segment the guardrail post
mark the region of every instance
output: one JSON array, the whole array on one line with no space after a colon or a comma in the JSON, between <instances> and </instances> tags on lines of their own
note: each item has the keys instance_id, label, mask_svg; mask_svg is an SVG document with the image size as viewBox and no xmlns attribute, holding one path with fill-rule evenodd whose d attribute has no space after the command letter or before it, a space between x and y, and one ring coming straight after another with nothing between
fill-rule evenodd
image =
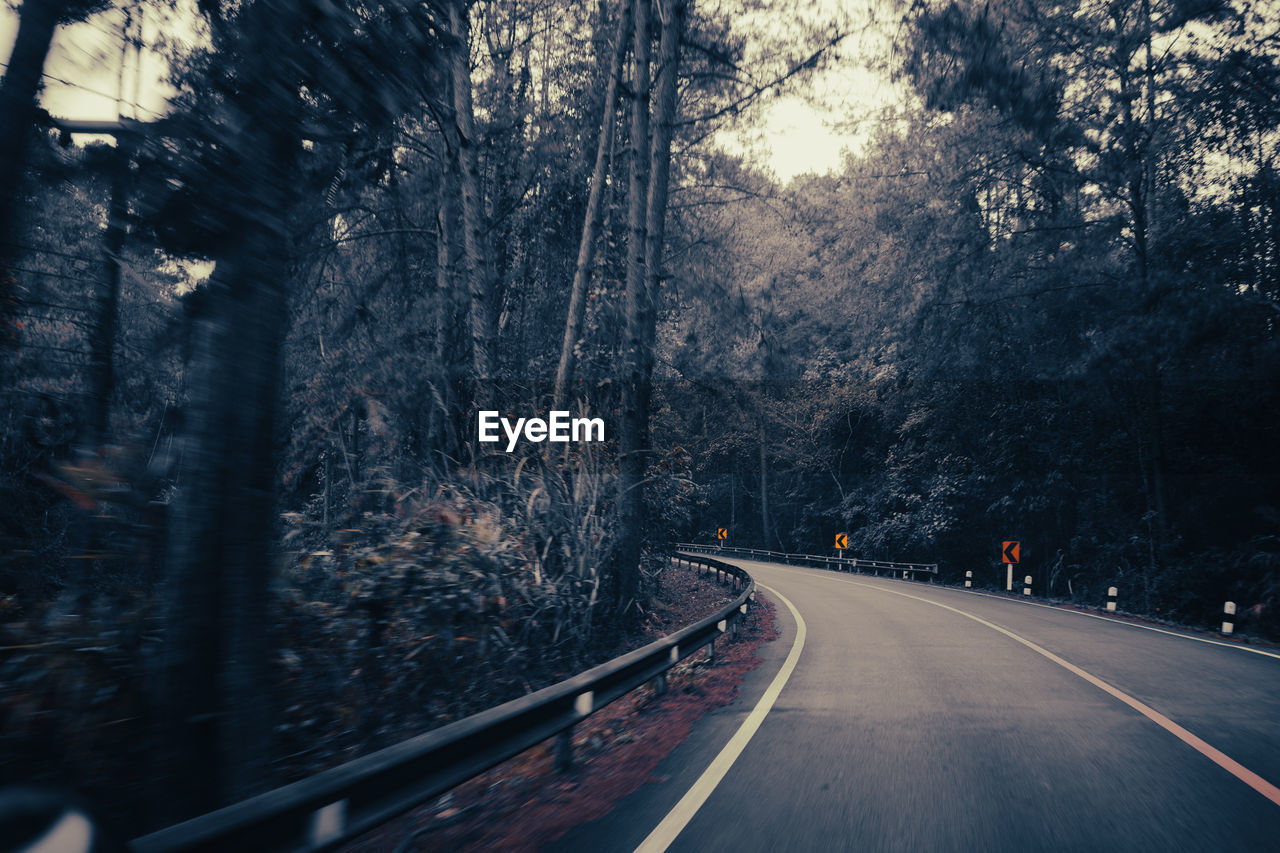
<instances>
[{"instance_id":1,"label":"guardrail post","mask_svg":"<svg viewBox=\"0 0 1280 853\"><path fill-rule=\"evenodd\" d=\"M1024 585L1023 594L1027 596L1031 595L1032 576L1026 575L1024 579Z\"/></svg>"},{"instance_id":2,"label":"guardrail post","mask_svg":"<svg viewBox=\"0 0 1280 853\"><path fill-rule=\"evenodd\" d=\"M1221 634L1232 634L1234 630L1234 619L1237 612L1236 602L1228 601L1224 603L1223 611L1224 617L1222 624Z\"/></svg>"},{"instance_id":3,"label":"guardrail post","mask_svg":"<svg viewBox=\"0 0 1280 853\"><path fill-rule=\"evenodd\" d=\"M1116 612L1116 600L1118 591L1115 586L1108 587L1108 599L1106 605L1106 610L1109 612Z\"/></svg>"},{"instance_id":4,"label":"guardrail post","mask_svg":"<svg viewBox=\"0 0 1280 853\"><path fill-rule=\"evenodd\" d=\"M655 676L653 683L653 688L655 695L659 696L667 694L668 686L667 674L665 672Z\"/></svg>"},{"instance_id":5,"label":"guardrail post","mask_svg":"<svg viewBox=\"0 0 1280 853\"><path fill-rule=\"evenodd\" d=\"M967 570L965 574L965 580L964 584L965 588L971 588L972 584L972 574L973 574L971 570Z\"/></svg>"},{"instance_id":6,"label":"guardrail post","mask_svg":"<svg viewBox=\"0 0 1280 853\"><path fill-rule=\"evenodd\" d=\"M571 769L573 765L573 746L572 742L573 728L572 726L556 735L554 769L558 772L565 772Z\"/></svg>"}]
</instances>

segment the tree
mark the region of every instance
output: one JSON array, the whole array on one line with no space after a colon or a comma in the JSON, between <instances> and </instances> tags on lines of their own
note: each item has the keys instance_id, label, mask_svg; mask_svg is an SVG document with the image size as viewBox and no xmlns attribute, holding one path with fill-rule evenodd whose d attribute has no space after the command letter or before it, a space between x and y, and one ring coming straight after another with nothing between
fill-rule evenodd
<instances>
[{"instance_id":1,"label":"tree","mask_svg":"<svg viewBox=\"0 0 1280 853\"><path fill-rule=\"evenodd\" d=\"M639 586L639 569L642 545L643 493L649 397L652 353L644 348L652 297L647 291L646 238L650 222L648 196L653 188L650 153L650 0L635 0L631 82L632 98L631 146L624 342L621 383L622 413L619 428L618 531L614 561L615 603L619 610L629 609Z\"/></svg>"},{"instance_id":2,"label":"tree","mask_svg":"<svg viewBox=\"0 0 1280 853\"><path fill-rule=\"evenodd\" d=\"M25 0L21 6L18 32L0 88L0 123L6 130L0 137L0 347L11 348L18 342L14 318L20 298L16 274L12 267L20 254L19 218L30 139L38 120L37 94L40 88L44 65L56 29L60 24L79 19L104 5L103 0Z\"/></svg>"},{"instance_id":3,"label":"tree","mask_svg":"<svg viewBox=\"0 0 1280 853\"><path fill-rule=\"evenodd\" d=\"M129 212L130 142L119 138L116 149L105 158L104 167L108 174L109 194L106 231L104 235L102 280L97 299L95 326L91 342L94 377L91 399L92 412L87 421L91 443L101 448L109 436L111 399L116 387L115 351L121 283L121 257L127 233Z\"/></svg>"},{"instance_id":4,"label":"tree","mask_svg":"<svg viewBox=\"0 0 1280 853\"><path fill-rule=\"evenodd\" d=\"M580 343L581 330L586 308L586 292L591 276L604 211L603 200L606 175L616 121L616 101L626 54L627 38L631 31L633 8L631 0L620 0L609 77L606 87L595 160L572 285L563 341L554 381L553 408L562 408L567 387L576 357L575 352Z\"/></svg>"},{"instance_id":5,"label":"tree","mask_svg":"<svg viewBox=\"0 0 1280 853\"><path fill-rule=\"evenodd\" d=\"M176 176L165 184L180 188L171 203L198 206L197 231L170 237L217 260L211 282L195 298L184 453L186 469L174 519L163 696L169 728L164 756L172 788L171 808L185 815L245 796L267 786L270 728L267 681L271 658L267 623L273 556L281 355L288 319L288 288L293 223L301 196L305 121L343 128L381 128L421 91L439 44L438 9L428 5L337 6L300 0L257 0L215 19L216 63L194 88L196 120Z\"/></svg>"},{"instance_id":6,"label":"tree","mask_svg":"<svg viewBox=\"0 0 1280 853\"><path fill-rule=\"evenodd\" d=\"M450 37L449 66L453 99L453 117L457 132L457 172L461 203L462 269L467 283L472 375L478 402L488 396L481 383L489 383L494 377L491 349L495 338L491 309L492 289L488 273L487 229L479 172L479 141L474 122L470 60L470 23L464 0L452 0L448 7Z\"/></svg>"}]
</instances>

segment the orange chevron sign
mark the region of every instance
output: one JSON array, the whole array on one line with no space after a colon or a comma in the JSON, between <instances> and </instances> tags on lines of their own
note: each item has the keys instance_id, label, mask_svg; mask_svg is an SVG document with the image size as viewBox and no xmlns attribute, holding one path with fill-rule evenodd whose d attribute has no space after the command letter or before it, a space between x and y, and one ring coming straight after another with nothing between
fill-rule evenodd
<instances>
[{"instance_id":1,"label":"orange chevron sign","mask_svg":"<svg viewBox=\"0 0 1280 853\"><path fill-rule=\"evenodd\" d=\"M720 527L717 531L717 538L720 540L726 540L728 537L728 532L727 528Z\"/></svg>"},{"instance_id":2,"label":"orange chevron sign","mask_svg":"<svg viewBox=\"0 0 1280 853\"><path fill-rule=\"evenodd\" d=\"M1002 548L1002 562L1008 564L1015 564L1020 562L1020 541L1004 541Z\"/></svg>"},{"instance_id":3,"label":"orange chevron sign","mask_svg":"<svg viewBox=\"0 0 1280 853\"><path fill-rule=\"evenodd\" d=\"M839 550L847 549L848 535L847 533L838 533L835 538L835 548Z\"/></svg>"}]
</instances>

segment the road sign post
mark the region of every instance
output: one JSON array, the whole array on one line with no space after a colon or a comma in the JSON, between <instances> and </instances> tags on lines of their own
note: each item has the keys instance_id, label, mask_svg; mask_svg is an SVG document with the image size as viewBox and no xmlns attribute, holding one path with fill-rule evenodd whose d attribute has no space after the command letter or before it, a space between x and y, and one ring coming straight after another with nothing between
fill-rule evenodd
<instances>
[{"instance_id":1,"label":"road sign post","mask_svg":"<svg viewBox=\"0 0 1280 853\"><path fill-rule=\"evenodd\" d=\"M1004 541L1002 544L1002 562L1006 564L1007 568L1006 587L1006 592L1012 592L1013 588L1013 565L1019 563L1020 559L1020 541Z\"/></svg>"}]
</instances>

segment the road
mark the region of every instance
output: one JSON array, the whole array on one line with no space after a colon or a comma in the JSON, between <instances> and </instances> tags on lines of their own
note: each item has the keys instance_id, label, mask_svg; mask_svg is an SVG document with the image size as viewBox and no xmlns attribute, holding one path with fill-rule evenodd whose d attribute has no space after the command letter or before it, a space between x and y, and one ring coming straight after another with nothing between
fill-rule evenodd
<instances>
[{"instance_id":1,"label":"road","mask_svg":"<svg viewBox=\"0 0 1280 853\"><path fill-rule=\"evenodd\" d=\"M605 818L583 825L554 845L556 850L776 851L781 850L1023 851L1038 850L1262 851L1280 849L1280 657L1062 610L920 583L731 559L752 573L776 604L781 639L764 647L765 662L749 675L736 702L702 719L689 740L660 764L655 780L624 800Z\"/></svg>"}]
</instances>

